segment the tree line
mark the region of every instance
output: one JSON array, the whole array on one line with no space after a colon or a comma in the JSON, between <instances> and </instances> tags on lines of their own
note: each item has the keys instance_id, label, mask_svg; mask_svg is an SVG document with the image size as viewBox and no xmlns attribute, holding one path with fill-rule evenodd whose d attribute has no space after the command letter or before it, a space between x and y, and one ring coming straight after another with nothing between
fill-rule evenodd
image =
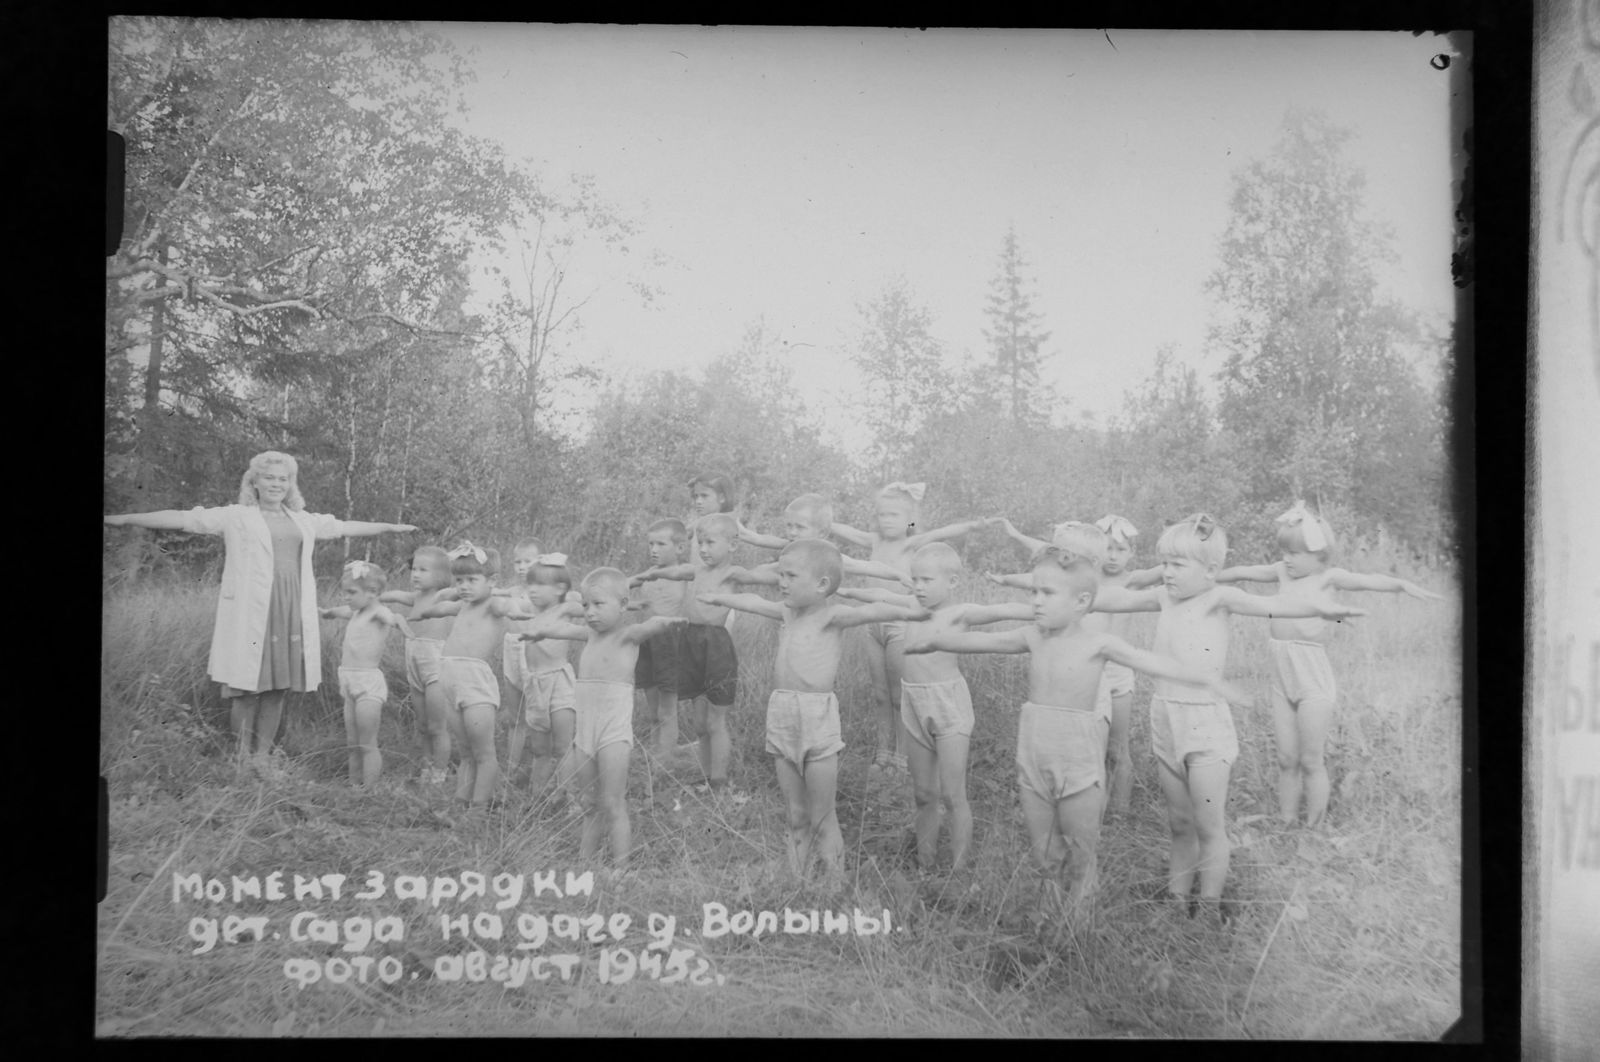
<instances>
[{"instance_id":1,"label":"tree line","mask_svg":"<svg viewBox=\"0 0 1600 1062\"><path fill-rule=\"evenodd\" d=\"M1429 552L1449 549L1446 371L1417 371L1419 361L1443 365L1450 345L1384 292L1378 275L1390 243L1366 218L1361 175L1341 152L1349 134L1315 113L1288 114L1276 149L1239 171L1209 290L1220 313L1207 345L1223 357L1214 399L1178 350L1158 351L1154 370L1104 425L1078 416L1040 377L1047 358L1074 358L1070 321L1044 322L1019 233L1004 232L985 306L984 350L953 368L934 315L900 279L859 303L850 355L865 382L858 416L872 440L863 454L841 450L797 392L789 350L758 317L702 370L613 378L586 359L580 320L588 293L567 286L574 255L597 255L644 300L663 298L630 242L636 226L608 204L593 179L545 175L447 122L470 73L449 43L411 25L120 19L110 22L108 124L125 138L127 159L124 239L107 263L105 495L108 512L229 502L250 454L273 447L296 455L306 496L321 511L418 524L428 539L506 542L534 533L585 562L643 563L643 528L686 508L688 475L714 469L735 479L746 519L760 523L802 491L834 492L841 519L868 522L870 491L891 478L929 483L927 520L1002 513L1036 533L1061 520L1120 512L1148 531L1197 508L1214 512L1250 552L1270 549L1271 518L1297 496L1312 501L1347 535L1385 534ZM107 560L116 572L214 560L213 543L137 540ZM469 310L471 260L486 247L516 259L487 309ZM972 542L969 563L1014 563L1001 543ZM372 544L383 564L402 561L400 542Z\"/></svg>"}]
</instances>

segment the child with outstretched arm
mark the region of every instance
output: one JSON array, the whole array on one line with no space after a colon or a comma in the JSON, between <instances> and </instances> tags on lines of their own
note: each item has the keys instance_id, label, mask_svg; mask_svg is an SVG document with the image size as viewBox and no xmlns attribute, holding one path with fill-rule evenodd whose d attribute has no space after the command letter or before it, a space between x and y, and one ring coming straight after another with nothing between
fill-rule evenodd
<instances>
[{"instance_id":1,"label":"child with outstretched arm","mask_svg":"<svg viewBox=\"0 0 1600 1062\"><path fill-rule=\"evenodd\" d=\"M1324 747L1336 704L1337 687L1325 647L1330 631L1323 619L1279 617L1272 619L1268 645L1273 668L1272 712L1279 773L1278 796L1280 820L1289 825L1297 821L1302 792L1305 798L1307 827L1320 825L1329 803L1330 785L1324 761ZM1218 572L1217 583L1276 582L1280 598L1321 599L1334 590L1404 593L1425 600L1437 600L1441 596L1403 579L1384 575L1354 573L1328 564L1335 540L1327 522L1309 510L1303 501L1277 518L1276 538L1283 558L1275 564L1233 567Z\"/></svg>"},{"instance_id":2,"label":"child with outstretched arm","mask_svg":"<svg viewBox=\"0 0 1600 1062\"><path fill-rule=\"evenodd\" d=\"M338 675L347 739L350 784L369 787L380 776L383 760L376 741L382 712L389 691L381 667L388 632L394 627L409 635L405 620L378 602L387 581L381 568L359 559L345 565L340 586L345 605L318 609L320 618L347 620Z\"/></svg>"},{"instance_id":3,"label":"child with outstretched arm","mask_svg":"<svg viewBox=\"0 0 1600 1062\"><path fill-rule=\"evenodd\" d=\"M875 499L875 531L861 531L843 523L831 522L831 533L848 544L870 549L869 560L890 566L902 574L909 573L912 554L926 544L946 541L984 528L990 521L979 519L963 521L924 531L917 531L921 500L925 497L926 484L895 481L881 488ZM901 681L903 677L903 624L890 622L869 625L865 630L871 640L868 656L877 744L869 774L903 771L907 768L907 735L900 729L901 701ZM868 583L903 593L903 581L872 578Z\"/></svg>"},{"instance_id":4,"label":"child with outstretched arm","mask_svg":"<svg viewBox=\"0 0 1600 1062\"><path fill-rule=\"evenodd\" d=\"M405 665L411 701L421 734L423 747L421 781L427 784L441 784L447 779L451 755L449 707L439 680L439 664L442 647L452 624L450 617L422 619L419 614L441 599L452 585L449 556L442 547L424 545L414 552L410 569L411 591L388 590L379 596L379 602L388 605L403 605L410 609L413 637L408 637L405 644Z\"/></svg>"},{"instance_id":5,"label":"child with outstretched arm","mask_svg":"<svg viewBox=\"0 0 1600 1062\"><path fill-rule=\"evenodd\" d=\"M574 672L568 660L568 642L530 637L525 630L553 620L582 618L582 604L570 600L572 585L565 553L540 553L523 575L524 592L534 617L518 636L524 667L521 714L515 717L508 745L508 758L512 771L519 769L524 747L531 749L533 760L529 776L529 793L541 797L554 778L556 800L566 799L573 766L570 753L576 730Z\"/></svg>"},{"instance_id":6,"label":"child with outstretched arm","mask_svg":"<svg viewBox=\"0 0 1600 1062\"><path fill-rule=\"evenodd\" d=\"M1231 909L1221 904L1230 852L1224 823L1229 773L1239 753L1235 726L1227 705L1218 697L1196 697L1193 691L1158 680L1149 708L1152 745L1167 806L1171 836L1168 889L1172 898L1185 904L1198 879L1200 903L1224 923L1231 921ZM1227 535L1211 516L1201 513L1166 528L1156 545L1163 569L1163 586L1143 591L1103 586L1092 607L1105 612L1159 611L1153 650L1219 678L1227 658L1230 616L1239 615L1268 618L1311 617L1340 620L1366 613L1325 600L1254 596L1215 582L1227 552Z\"/></svg>"},{"instance_id":7,"label":"child with outstretched arm","mask_svg":"<svg viewBox=\"0 0 1600 1062\"><path fill-rule=\"evenodd\" d=\"M950 836L953 874L964 869L972 835L972 818L966 792L966 769L974 716L971 695L954 654L931 652L905 658L897 724L906 735L916 806L914 825L919 868L930 872L936 863L941 803L944 808ZM932 542L919 547L910 558L911 595L904 595L877 588L840 588L839 596L860 601L926 609L932 614L926 621L902 622L905 637L929 638L1007 617L991 608L958 602L954 595L962 564L960 556L945 542Z\"/></svg>"},{"instance_id":8,"label":"child with outstretched arm","mask_svg":"<svg viewBox=\"0 0 1600 1062\"><path fill-rule=\"evenodd\" d=\"M630 579L616 568L600 568L588 573L581 585L584 619L583 626L552 618L532 624L524 636L527 640L558 639L583 642L575 687L576 729L573 746L577 767L577 783L585 813L580 855L586 861L598 857L602 835L608 836L614 866L624 867L631 848L631 827L625 796L632 745L633 681L641 642L685 620L681 617L654 616L636 623L624 623Z\"/></svg>"},{"instance_id":9,"label":"child with outstretched arm","mask_svg":"<svg viewBox=\"0 0 1600 1062\"><path fill-rule=\"evenodd\" d=\"M1031 594L1032 625L1004 632L943 633L908 638L907 656L930 651L1029 653L1029 698L1020 713L1017 746L1019 788L1035 866L1043 873L1048 894L1056 895L1065 872L1067 911L1077 915L1097 887L1097 850L1105 791L1105 749L1110 723L1099 707L1102 669L1111 662L1206 691L1212 696L1243 700L1245 695L1222 682L1216 673L1132 646L1113 634L1087 630L1083 623L1099 588L1100 559L1049 545L1036 556Z\"/></svg>"},{"instance_id":10,"label":"child with outstretched arm","mask_svg":"<svg viewBox=\"0 0 1600 1062\"><path fill-rule=\"evenodd\" d=\"M818 539L799 539L785 548L776 563L780 601L771 601L754 594L699 594L701 604L719 608L733 608L780 621L773 690L767 710L766 751L774 757L778 780L788 806L788 853L791 872L804 875L813 849L822 861L831 884L838 884L843 844L835 809L838 754L844 747L834 686L842 650L842 631L869 622L928 618L926 610L883 604L850 607L828 601L838 588L843 568L838 549Z\"/></svg>"},{"instance_id":11,"label":"child with outstretched arm","mask_svg":"<svg viewBox=\"0 0 1600 1062\"><path fill-rule=\"evenodd\" d=\"M679 733L675 656L676 628L669 628L641 644L635 686L641 693L645 716L655 726L657 758L663 763L670 763L676 754ZM669 518L655 521L647 530L647 547L652 570L674 567L681 564L690 545L688 529L683 521ZM638 583L635 605L639 617L684 615L687 586L679 580L650 579Z\"/></svg>"},{"instance_id":12,"label":"child with outstretched arm","mask_svg":"<svg viewBox=\"0 0 1600 1062\"><path fill-rule=\"evenodd\" d=\"M492 581L500 569L499 552L465 542L449 552L456 599L438 602L420 612L420 618L456 617L441 652L440 679L450 711L448 717L454 742L460 750L455 798L474 806L486 806L498 786L500 774L495 743L496 717L500 701L500 682L487 661L503 643L507 621L533 619L532 613L519 611L510 598L494 595Z\"/></svg>"},{"instance_id":13,"label":"child with outstretched arm","mask_svg":"<svg viewBox=\"0 0 1600 1062\"><path fill-rule=\"evenodd\" d=\"M763 548L781 550L794 541L809 539L827 540L834 526L832 504L820 494L808 493L795 498L786 508L782 520L783 536L764 536L738 525L737 540ZM884 580L893 585L906 585L905 573L894 567L874 560L862 561L841 554L843 574ZM753 581L765 585L777 585L776 562L769 562L751 569Z\"/></svg>"}]
</instances>

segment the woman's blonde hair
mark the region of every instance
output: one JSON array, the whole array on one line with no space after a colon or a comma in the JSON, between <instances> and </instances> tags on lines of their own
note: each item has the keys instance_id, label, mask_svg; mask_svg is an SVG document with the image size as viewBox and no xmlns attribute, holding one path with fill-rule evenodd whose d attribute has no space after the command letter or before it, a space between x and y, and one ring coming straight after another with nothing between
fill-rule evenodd
<instances>
[{"instance_id":1,"label":"woman's blonde hair","mask_svg":"<svg viewBox=\"0 0 1600 1062\"><path fill-rule=\"evenodd\" d=\"M295 459L290 455L276 451L264 451L251 458L247 470L242 477L238 505L259 506L259 499L255 484L256 478L271 465L283 465L288 471L289 487L283 503L285 508L296 511L304 510L305 504L297 483L298 468Z\"/></svg>"}]
</instances>

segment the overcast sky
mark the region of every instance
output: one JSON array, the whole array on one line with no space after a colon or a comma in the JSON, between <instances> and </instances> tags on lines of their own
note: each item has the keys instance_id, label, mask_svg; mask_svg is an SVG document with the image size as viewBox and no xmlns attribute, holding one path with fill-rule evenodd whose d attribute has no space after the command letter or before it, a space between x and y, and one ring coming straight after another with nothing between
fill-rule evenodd
<instances>
[{"instance_id":1,"label":"overcast sky","mask_svg":"<svg viewBox=\"0 0 1600 1062\"><path fill-rule=\"evenodd\" d=\"M1214 268L1234 170L1271 149L1288 106L1316 107L1358 133L1348 152L1367 175L1371 213L1392 230L1400 260L1385 279L1393 294L1442 325L1453 312L1451 217L1450 77L1428 61L1452 50L1446 37L1378 33L1151 32L1032 31L635 28L452 24L435 28L467 50L478 76L462 123L553 177L579 171L640 228L632 258L658 251L667 261L643 273L664 292L648 309L631 293L617 265L596 255L580 263L571 290L594 293L576 347L618 376L651 367L694 368L737 344L746 324L760 316L809 360L796 363L806 396L837 423L851 379L845 353L858 329L857 305L902 273L953 359L982 352L983 304L1008 224L1015 224L1050 340L1046 372L1077 409L1108 417L1148 372L1162 343L1209 374L1217 363L1203 354L1211 308L1201 285Z\"/></svg>"}]
</instances>

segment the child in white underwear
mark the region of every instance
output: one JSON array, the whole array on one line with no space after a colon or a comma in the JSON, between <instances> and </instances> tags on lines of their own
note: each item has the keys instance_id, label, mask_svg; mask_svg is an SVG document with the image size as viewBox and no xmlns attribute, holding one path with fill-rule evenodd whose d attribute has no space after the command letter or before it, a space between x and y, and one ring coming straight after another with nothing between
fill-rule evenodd
<instances>
[{"instance_id":1,"label":"child in white underwear","mask_svg":"<svg viewBox=\"0 0 1600 1062\"><path fill-rule=\"evenodd\" d=\"M441 784L447 779L451 755L451 740L448 719L449 707L439 680L439 663L443 644L452 624L450 617L422 619L420 613L433 605L452 584L448 553L438 546L422 546L414 552L410 569L411 591L388 590L379 596L380 603L402 605L409 608L414 636L406 639L406 671L411 701L422 738L423 762L420 781L429 784Z\"/></svg>"},{"instance_id":2,"label":"child in white underwear","mask_svg":"<svg viewBox=\"0 0 1600 1062\"><path fill-rule=\"evenodd\" d=\"M508 745L509 770L519 771L524 748L531 749L533 760L528 781L529 792L536 798L541 797L554 778L558 802L566 797L573 766L569 754L575 733L574 672L568 660L568 644L565 640L528 639L524 632L518 636L523 665L522 711L514 718ZM572 587L565 554L539 554L524 574L525 593L535 618L523 628L563 617L574 619L582 616L581 604L567 600Z\"/></svg>"},{"instance_id":3,"label":"child in white underwear","mask_svg":"<svg viewBox=\"0 0 1600 1062\"><path fill-rule=\"evenodd\" d=\"M851 607L829 602L842 577L842 559L836 547L815 538L802 538L786 546L775 565L780 601L771 601L754 594L701 593L697 599L704 605L750 612L782 622L775 662L775 686L768 704L766 751L774 757L779 783L788 807L788 850L790 870L797 875L805 874L813 848L824 864L830 884L837 884L843 845L835 809L838 755L843 748L838 705L834 692L844 629L872 622L929 618L928 611L884 604Z\"/></svg>"},{"instance_id":4,"label":"child in white underwear","mask_svg":"<svg viewBox=\"0 0 1600 1062\"><path fill-rule=\"evenodd\" d=\"M986 527L989 521L979 519L963 521L924 531L917 530L926 484L897 482L883 486L875 498L875 531L861 531L840 522L831 523L831 532L846 543L870 549L869 559L909 574L912 554L923 545L956 538ZM866 631L871 640L868 657L877 743L869 773L904 771L907 766L906 734L900 729L903 624L888 622L867 626ZM869 584L904 595L903 583L899 580L869 579Z\"/></svg>"},{"instance_id":5,"label":"child in white underwear","mask_svg":"<svg viewBox=\"0 0 1600 1062\"><path fill-rule=\"evenodd\" d=\"M585 626L548 618L530 626L524 637L530 641L547 638L583 641L575 690L576 726L573 747L577 765L577 784L586 809L580 857L588 861L598 856L602 834L608 835L614 866L624 867L631 848L631 829L625 795L632 744L633 680L641 642L685 620L681 617L654 616L632 624L624 624L629 588L628 577L615 568L601 568L590 572L581 585Z\"/></svg>"},{"instance_id":6,"label":"child in white underwear","mask_svg":"<svg viewBox=\"0 0 1600 1062\"><path fill-rule=\"evenodd\" d=\"M1272 707L1279 776L1278 789L1279 817L1286 825L1297 821L1302 792L1305 798L1307 827L1320 825L1329 803L1330 785L1324 761L1324 748L1336 703L1337 687L1325 647L1330 630L1321 618L1273 618L1268 645L1274 672ZM1276 539L1283 559L1271 565L1231 567L1217 574L1219 584L1248 581L1277 583L1280 597L1321 598L1333 590L1399 592L1428 601L1441 597L1402 578L1355 573L1328 564L1335 542L1331 527L1299 501L1277 519Z\"/></svg>"},{"instance_id":7,"label":"child in white underwear","mask_svg":"<svg viewBox=\"0 0 1600 1062\"><path fill-rule=\"evenodd\" d=\"M1131 646L1111 633L1086 631L1083 623L1099 588L1100 557L1049 545L1036 556L1030 606L1032 625L1004 632L943 633L907 639L907 655L931 651L1029 653L1029 697L1019 716L1017 755L1019 790L1030 837L1032 862L1042 873L1048 895L1060 900L1060 876L1067 874L1067 912L1079 915L1098 884L1097 850L1105 791L1105 750L1110 721L1097 705L1103 667L1109 660L1179 683L1208 688L1212 695L1244 700L1244 695L1204 670Z\"/></svg>"},{"instance_id":8,"label":"child in white underwear","mask_svg":"<svg viewBox=\"0 0 1600 1062\"><path fill-rule=\"evenodd\" d=\"M378 602L386 581L383 571L375 565L359 560L346 564L340 585L345 605L318 610L322 618L347 620L338 677L343 704L349 762L350 784L370 787L382 770L382 756L377 744L378 728L389 691L381 666L388 629L398 628L409 635L405 621Z\"/></svg>"},{"instance_id":9,"label":"child in white underwear","mask_svg":"<svg viewBox=\"0 0 1600 1062\"><path fill-rule=\"evenodd\" d=\"M931 652L905 657L898 725L905 731L916 804L914 827L919 868L930 872L936 863L941 803L945 809L950 837L953 874L964 869L972 833L972 816L966 793L966 767L974 718L971 695L954 654ZM953 597L962 565L960 556L945 542L921 545L911 557L910 572L913 590L909 597L884 590L840 588L839 596L858 600L932 610L929 620L904 624L905 637L928 637L1006 618L991 608L957 602Z\"/></svg>"},{"instance_id":10,"label":"child in white underwear","mask_svg":"<svg viewBox=\"0 0 1600 1062\"><path fill-rule=\"evenodd\" d=\"M1158 681L1149 708L1153 751L1168 809L1171 838L1168 887L1171 897L1185 905L1198 878L1200 903L1226 924L1232 912L1221 904L1230 853L1225 814L1229 773L1239 751L1234 723L1226 704L1215 698L1197 698L1192 691ZM1092 607L1109 612L1160 611L1153 649L1212 676L1220 676L1227 659L1230 616L1346 618L1366 614L1329 601L1256 596L1215 583L1227 550L1227 535L1212 517L1202 512L1165 529L1157 545L1163 568L1163 586L1148 590L1102 587Z\"/></svg>"},{"instance_id":11,"label":"child in white underwear","mask_svg":"<svg viewBox=\"0 0 1600 1062\"><path fill-rule=\"evenodd\" d=\"M499 681L487 660L503 644L507 621L533 619L532 613L519 611L510 598L494 595L492 581L499 571L499 552L465 542L449 552L456 599L437 602L420 613L420 618L456 617L441 652L440 679L448 704L452 736L461 753L457 773L456 798L473 806L485 806L496 791L500 776L495 740L496 718L500 700Z\"/></svg>"}]
</instances>

